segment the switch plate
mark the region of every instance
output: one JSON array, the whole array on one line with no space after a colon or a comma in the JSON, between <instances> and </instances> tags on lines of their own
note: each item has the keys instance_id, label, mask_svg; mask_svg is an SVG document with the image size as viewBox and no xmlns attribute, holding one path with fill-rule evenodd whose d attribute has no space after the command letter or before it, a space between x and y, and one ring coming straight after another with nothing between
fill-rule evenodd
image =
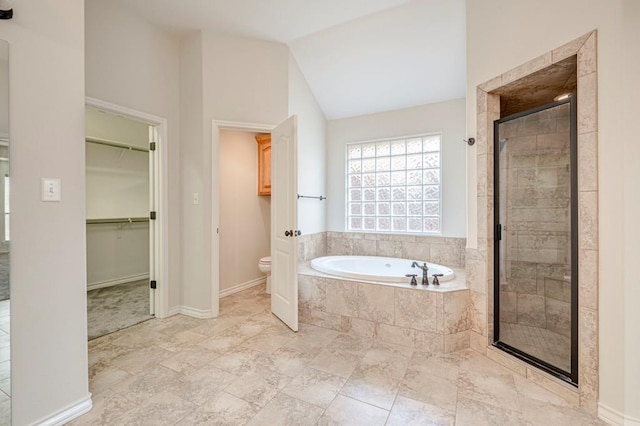
<instances>
[{"instance_id":1,"label":"switch plate","mask_svg":"<svg viewBox=\"0 0 640 426\"><path fill-rule=\"evenodd\" d=\"M61 199L61 180L53 178L42 178L42 202L59 202Z\"/></svg>"},{"instance_id":2,"label":"switch plate","mask_svg":"<svg viewBox=\"0 0 640 426\"><path fill-rule=\"evenodd\" d=\"M193 195L193 205L198 205L199 203L199 194L198 192L194 192Z\"/></svg>"}]
</instances>

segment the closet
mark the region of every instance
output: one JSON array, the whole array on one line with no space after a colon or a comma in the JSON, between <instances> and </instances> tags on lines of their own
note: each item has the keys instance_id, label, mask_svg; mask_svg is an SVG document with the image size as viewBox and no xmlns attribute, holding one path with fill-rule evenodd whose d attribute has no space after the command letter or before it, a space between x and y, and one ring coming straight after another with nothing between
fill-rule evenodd
<instances>
[{"instance_id":1,"label":"closet","mask_svg":"<svg viewBox=\"0 0 640 426\"><path fill-rule=\"evenodd\" d=\"M101 336L152 318L152 307L149 288L150 264L150 192L149 125L87 107L86 112L86 225L87 247L88 331L89 339Z\"/></svg>"}]
</instances>

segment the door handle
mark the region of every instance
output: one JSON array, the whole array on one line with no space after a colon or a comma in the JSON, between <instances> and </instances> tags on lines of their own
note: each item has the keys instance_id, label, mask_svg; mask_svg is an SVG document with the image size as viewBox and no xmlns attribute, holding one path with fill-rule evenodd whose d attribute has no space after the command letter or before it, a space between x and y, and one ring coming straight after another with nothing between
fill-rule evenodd
<instances>
[{"instance_id":1,"label":"door handle","mask_svg":"<svg viewBox=\"0 0 640 426\"><path fill-rule=\"evenodd\" d=\"M302 235L302 232L300 230L296 230L294 233L294 236L298 236Z\"/></svg>"},{"instance_id":2,"label":"door handle","mask_svg":"<svg viewBox=\"0 0 640 426\"><path fill-rule=\"evenodd\" d=\"M293 231L289 230L285 230L284 234L285 234L286 237L293 236Z\"/></svg>"}]
</instances>

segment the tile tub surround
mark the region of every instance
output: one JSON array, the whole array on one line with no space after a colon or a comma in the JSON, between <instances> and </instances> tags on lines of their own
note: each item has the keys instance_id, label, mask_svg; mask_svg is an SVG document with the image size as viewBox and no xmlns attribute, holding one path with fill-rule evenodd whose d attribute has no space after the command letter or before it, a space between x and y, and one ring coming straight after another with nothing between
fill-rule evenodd
<instances>
[{"instance_id":1,"label":"tile tub surround","mask_svg":"<svg viewBox=\"0 0 640 426\"><path fill-rule=\"evenodd\" d=\"M298 237L298 262L306 262L318 257L324 256L327 251L327 239L326 232L322 232L318 233L310 234Z\"/></svg>"},{"instance_id":2,"label":"tile tub surround","mask_svg":"<svg viewBox=\"0 0 640 426\"><path fill-rule=\"evenodd\" d=\"M448 353L469 347L470 324L469 315L469 291L466 287L464 271L458 268L453 268L456 276L453 280L442 283L439 288L434 286L424 287L420 284L416 287L404 283L385 284L353 280L329 275L314 270L305 263L298 266L299 304L300 322L343 332L356 336L371 338L379 341L408 347L431 353Z\"/></svg>"},{"instance_id":3,"label":"tile tub surround","mask_svg":"<svg viewBox=\"0 0 640 426\"><path fill-rule=\"evenodd\" d=\"M598 339L598 282L592 278L598 276L598 177L597 88L597 31L585 35L484 83L477 86L477 124L476 145L472 149L475 153L478 173L477 192L477 204L478 234L477 249L468 249L466 253L466 265L467 279L471 294L471 348L487 355L511 369L573 402L594 415L597 409L599 380ZM553 64L558 63L577 54L578 118L578 192L579 288L578 317L579 339L578 357L579 369L578 389L557 380L535 368L491 347L493 339L493 213L493 121L500 117L500 97L493 92L517 79L532 74Z\"/></svg>"},{"instance_id":4,"label":"tile tub surround","mask_svg":"<svg viewBox=\"0 0 640 426\"><path fill-rule=\"evenodd\" d=\"M326 232L326 255L345 255L380 256L422 260L451 267L465 267L465 256L466 238L459 238L434 236L379 234L371 233L337 232L330 231Z\"/></svg>"}]
</instances>

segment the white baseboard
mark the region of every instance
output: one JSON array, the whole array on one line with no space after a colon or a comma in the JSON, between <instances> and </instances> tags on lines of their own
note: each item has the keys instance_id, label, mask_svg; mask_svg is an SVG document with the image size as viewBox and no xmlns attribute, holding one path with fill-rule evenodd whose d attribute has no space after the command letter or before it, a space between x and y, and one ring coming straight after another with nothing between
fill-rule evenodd
<instances>
[{"instance_id":1,"label":"white baseboard","mask_svg":"<svg viewBox=\"0 0 640 426\"><path fill-rule=\"evenodd\" d=\"M63 425L80 416L90 411L93 406L91 397L91 393L88 396L74 404L45 419L33 424L40 426L56 426Z\"/></svg>"},{"instance_id":2,"label":"white baseboard","mask_svg":"<svg viewBox=\"0 0 640 426\"><path fill-rule=\"evenodd\" d=\"M115 279L92 283L88 283L87 287L87 291L96 289L103 288L126 283L145 279L149 279L149 273L141 273L143 274L138 274L119 278Z\"/></svg>"},{"instance_id":3,"label":"white baseboard","mask_svg":"<svg viewBox=\"0 0 640 426\"><path fill-rule=\"evenodd\" d=\"M175 306L170 309L167 316L168 317L178 314L184 315L199 319L204 319L213 318L212 311L210 310L204 310L193 308L186 306L178 305L180 306Z\"/></svg>"},{"instance_id":4,"label":"white baseboard","mask_svg":"<svg viewBox=\"0 0 640 426\"><path fill-rule=\"evenodd\" d=\"M263 277L257 278L244 283L239 284L224 290L220 292L219 297L222 298L239 292L247 289L266 283L266 278L264 275Z\"/></svg>"},{"instance_id":5,"label":"white baseboard","mask_svg":"<svg viewBox=\"0 0 640 426\"><path fill-rule=\"evenodd\" d=\"M620 426L640 426L640 419L629 417L618 411L601 403L598 403L598 417L602 420L611 425Z\"/></svg>"}]
</instances>

